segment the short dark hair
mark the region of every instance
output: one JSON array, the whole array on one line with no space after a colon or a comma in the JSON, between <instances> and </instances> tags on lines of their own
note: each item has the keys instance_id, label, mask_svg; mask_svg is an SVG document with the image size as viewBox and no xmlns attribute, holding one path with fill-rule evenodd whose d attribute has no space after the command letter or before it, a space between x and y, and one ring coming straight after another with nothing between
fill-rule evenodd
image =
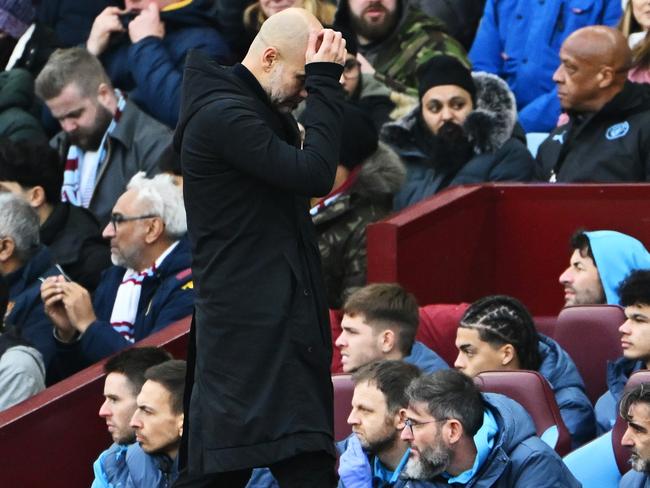
<instances>
[{"instance_id":1,"label":"short dark hair","mask_svg":"<svg viewBox=\"0 0 650 488\"><path fill-rule=\"evenodd\" d=\"M406 408L408 405L408 400L406 396L406 389L412 380L418 377L421 373L420 369L412 364L397 360L383 360L369 363L358 369L352 376L352 380L355 385L366 382L376 386L385 396L388 411L392 414L396 413L400 408Z\"/></svg>"},{"instance_id":2,"label":"short dark hair","mask_svg":"<svg viewBox=\"0 0 650 488\"><path fill-rule=\"evenodd\" d=\"M394 283L375 283L361 288L348 297L343 307L343 313L352 316L362 314L368 324L376 330L387 327L398 329L397 338L397 346L402 354L407 357L410 353L416 336L419 320L419 314L418 305L415 297L398 284Z\"/></svg>"},{"instance_id":3,"label":"short dark hair","mask_svg":"<svg viewBox=\"0 0 650 488\"><path fill-rule=\"evenodd\" d=\"M46 201L51 204L55 204L60 201L60 196L63 179L63 168L58 153L47 142L31 141L14 141L4 138L0 140L0 180L14 182L25 188L32 188L40 185L44 190Z\"/></svg>"},{"instance_id":4,"label":"short dark hair","mask_svg":"<svg viewBox=\"0 0 650 488\"><path fill-rule=\"evenodd\" d=\"M122 351L109 359L104 366L104 371L107 375L111 373L119 373L124 375L129 381L132 386L132 391L135 396L139 393L145 381L145 372L151 367L162 363L168 361L173 358L171 354L161 348L155 347L134 347Z\"/></svg>"},{"instance_id":5,"label":"short dark hair","mask_svg":"<svg viewBox=\"0 0 650 488\"><path fill-rule=\"evenodd\" d=\"M570 246L571 250L578 250L583 258L588 256L593 261L595 266L598 267L592 251L590 244L589 238L586 233L586 229L578 228L571 237L570 242Z\"/></svg>"},{"instance_id":6,"label":"short dark hair","mask_svg":"<svg viewBox=\"0 0 650 488\"><path fill-rule=\"evenodd\" d=\"M482 425L485 406L480 392L470 377L454 369L438 370L431 374L421 376L412 381L406 391L410 405L417 402L427 404L428 411L436 420L457 419L462 425L468 436L473 437Z\"/></svg>"},{"instance_id":7,"label":"short dark hair","mask_svg":"<svg viewBox=\"0 0 650 488\"><path fill-rule=\"evenodd\" d=\"M619 406L619 414L625 421L629 422L630 420L628 412L631 405L640 402L646 403L650 405L650 383L643 383L638 385L631 390L625 393L622 397Z\"/></svg>"},{"instance_id":8,"label":"short dark hair","mask_svg":"<svg viewBox=\"0 0 650 488\"><path fill-rule=\"evenodd\" d=\"M151 381L161 384L170 394L170 406L173 413L178 414L183 413L183 399L185 383L186 369L186 361L182 360L169 360L147 369L145 373L145 379Z\"/></svg>"},{"instance_id":9,"label":"short dark hair","mask_svg":"<svg viewBox=\"0 0 650 488\"><path fill-rule=\"evenodd\" d=\"M644 269L638 269L632 271L620 284L618 288L618 292L620 299L620 304L624 307L636 305L650 305L650 270Z\"/></svg>"},{"instance_id":10,"label":"short dark hair","mask_svg":"<svg viewBox=\"0 0 650 488\"><path fill-rule=\"evenodd\" d=\"M477 330L481 340L497 347L506 344L512 344L516 351L522 369L537 370L541 363L541 356L539 352L539 337L532 317L524 305L513 297L502 295L495 295L481 298L470 305L461 319L459 327Z\"/></svg>"}]
</instances>

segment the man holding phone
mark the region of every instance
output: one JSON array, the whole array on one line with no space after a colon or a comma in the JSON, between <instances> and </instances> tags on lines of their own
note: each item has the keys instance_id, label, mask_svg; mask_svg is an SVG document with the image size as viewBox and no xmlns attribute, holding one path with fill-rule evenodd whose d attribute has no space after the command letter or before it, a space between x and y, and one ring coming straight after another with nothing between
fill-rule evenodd
<instances>
[{"instance_id":1,"label":"man holding phone","mask_svg":"<svg viewBox=\"0 0 650 488\"><path fill-rule=\"evenodd\" d=\"M191 49L199 49L224 64L231 60L230 50L221 36L214 28L214 20L210 15L207 2L168 0L125 0L125 9L107 7L95 19L86 44L88 51L100 59L114 85L118 88L129 91L132 100L141 108L158 120L173 128L176 123L179 109L182 72L187 52Z\"/></svg>"},{"instance_id":2,"label":"man holding phone","mask_svg":"<svg viewBox=\"0 0 650 488\"><path fill-rule=\"evenodd\" d=\"M332 352L327 307L316 238L309 212L309 198L327 194L333 186L340 146L344 92L339 83L346 52L341 34L322 27L315 17L304 10L292 8L271 16L262 26L242 63L225 69L199 53L191 53L186 66L181 113L175 143L181 152L188 225L197 290L194 321L195 341L190 341L188 360L190 372L195 359L190 404L186 406L188 445L188 474L175 486L210 487L214 486L245 487L254 466L268 466L282 488L336 487L333 435L333 400L329 366ZM301 150L299 130L290 112L306 97L305 140Z\"/></svg>"}]
</instances>

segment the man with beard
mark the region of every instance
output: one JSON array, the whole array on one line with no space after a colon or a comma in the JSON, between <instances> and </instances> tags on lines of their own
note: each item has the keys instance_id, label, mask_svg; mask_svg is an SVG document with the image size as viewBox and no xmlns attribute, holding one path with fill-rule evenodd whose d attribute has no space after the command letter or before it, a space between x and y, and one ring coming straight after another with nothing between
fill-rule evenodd
<instances>
[{"instance_id":1,"label":"man with beard","mask_svg":"<svg viewBox=\"0 0 650 488\"><path fill-rule=\"evenodd\" d=\"M145 371L150 367L172 359L171 355L161 348L149 347L140 348L136 347L125 350L109 359L104 366L104 371L106 375L103 394L105 399L99 410L99 416L105 420L113 442L111 446L100 454L93 466L98 485L100 480L115 472L117 467L122 463L128 447L135 441L135 430L130 426L130 421L137 408L136 399L145 381Z\"/></svg>"},{"instance_id":2,"label":"man with beard","mask_svg":"<svg viewBox=\"0 0 650 488\"><path fill-rule=\"evenodd\" d=\"M577 487L581 486L573 477L557 454L535 435L535 427L529 415L517 402L498 394L481 394L471 378L455 370L442 370L413 380L407 389L408 407L403 412L405 426L401 433L401 439L407 442L410 448L410 456L402 474L408 478L429 481L433 487L464 486L478 486L482 488Z\"/></svg>"},{"instance_id":3,"label":"man with beard","mask_svg":"<svg viewBox=\"0 0 650 488\"><path fill-rule=\"evenodd\" d=\"M564 288L564 294L565 306L599 304L620 305L620 300L618 289L621 282L632 270L650 268L650 255L642 243L633 237L619 232L610 230L590 231L579 229L571 236L570 245L572 252L569 265L559 277L558 281Z\"/></svg>"},{"instance_id":4,"label":"man with beard","mask_svg":"<svg viewBox=\"0 0 650 488\"><path fill-rule=\"evenodd\" d=\"M353 434L337 446L342 453L339 462L340 488L403 487L407 480L399 478L409 456L407 443L400 439L401 416L400 411L408 406L405 394L406 388L412 380L420 375L419 368L401 361L381 361L368 364L357 371L352 377L355 386L352 401L352 409L347 422L352 426ZM413 487L428 486L428 483L409 483Z\"/></svg>"},{"instance_id":5,"label":"man with beard","mask_svg":"<svg viewBox=\"0 0 650 488\"><path fill-rule=\"evenodd\" d=\"M534 161L527 149L524 135L518 132L516 105L512 94L505 82L490 74L473 74L454 57L441 55L433 58L418 70L419 106L400 120L385 125L382 131L382 139L393 147L407 166L407 179L394 200L394 208L398 210L413 204L450 186L495 181L529 181L533 176Z\"/></svg>"},{"instance_id":6,"label":"man with beard","mask_svg":"<svg viewBox=\"0 0 650 488\"><path fill-rule=\"evenodd\" d=\"M332 487L335 483L335 451L333 441L333 394L329 367L331 360L331 337L317 241L309 213L309 198L327 194L333 186L339 155L344 95L339 82L345 58L345 44L340 33L322 27L315 17L304 9L289 8L266 19L242 63L225 69L196 51L190 54L186 65L180 121L175 133L175 147L180 148L197 296L194 319L195 341L190 339L188 361L196 369L188 386L187 426L188 442L188 474L183 473L176 486L246 486L253 466L268 466L282 487ZM305 137L302 149L298 127L290 112L306 97L304 117Z\"/></svg>"},{"instance_id":7,"label":"man with beard","mask_svg":"<svg viewBox=\"0 0 650 488\"><path fill-rule=\"evenodd\" d=\"M55 51L36 80L36 93L46 104L63 129L51 142L65 162L65 168L61 196L62 200L91 209L103 227L108 222L111 210L130 178L139 171L145 171L149 177L158 172L157 164L161 153L170 142L171 136L169 129L145 114L118 90L114 90L106 73L97 59L81 47Z\"/></svg>"},{"instance_id":8,"label":"man with beard","mask_svg":"<svg viewBox=\"0 0 650 488\"><path fill-rule=\"evenodd\" d=\"M191 314L194 300L189 244L185 238L186 222L181 191L169 175L158 175L152 179L147 179L140 172L130 182L127 190L116 202L109 222L103 232L104 238L110 239L112 266L104 273L92 300L86 289L60 275L46 279L41 287L41 296L47 314L55 327L54 334L57 344L57 354L54 361L57 375L65 377L148 336L174 322Z\"/></svg>"},{"instance_id":9,"label":"man with beard","mask_svg":"<svg viewBox=\"0 0 650 488\"><path fill-rule=\"evenodd\" d=\"M430 59L440 55L450 55L456 57L465 67L469 67L465 49L457 40L447 34L444 23L434 17L430 17L409 4L409 0L343 0L339 3L335 19L335 25L356 34L359 46L359 51L371 66L364 66L364 70L374 71L377 78L384 82L393 89L415 95L417 94L417 84L416 69Z\"/></svg>"},{"instance_id":10,"label":"man with beard","mask_svg":"<svg viewBox=\"0 0 650 488\"><path fill-rule=\"evenodd\" d=\"M627 422L628 426L621 440L621 444L631 450L630 462L632 469L620 481L619 488L641 488L650 486L650 384L639 385L624 395L620 403L619 412L622 418Z\"/></svg>"}]
</instances>

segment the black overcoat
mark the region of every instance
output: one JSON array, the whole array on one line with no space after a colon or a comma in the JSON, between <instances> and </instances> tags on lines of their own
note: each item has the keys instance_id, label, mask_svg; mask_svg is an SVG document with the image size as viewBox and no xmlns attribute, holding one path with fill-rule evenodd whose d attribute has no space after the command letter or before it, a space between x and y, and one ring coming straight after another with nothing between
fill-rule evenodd
<instances>
[{"instance_id":1,"label":"black overcoat","mask_svg":"<svg viewBox=\"0 0 650 488\"><path fill-rule=\"evenodd\" d=\"M197 294L195 309L196 359L189 415L188 467L191 473L212 473L268 465L301 452L325 450L333 454L333 402L329 366L331 355L331 338L317 242L309 213L308 198L329 193L332 186L339 153L343 93L338 81L342 68L334 63L314 63L306 66L307 105L305 122L306 134L303 150L294 118L276 111L254 76L241 64L228 69L218 66L199 53L191 53L186 64L180 120L175 141L181 152L189 236L192 244L194 281Z\"/></svg>"}]
</instances>

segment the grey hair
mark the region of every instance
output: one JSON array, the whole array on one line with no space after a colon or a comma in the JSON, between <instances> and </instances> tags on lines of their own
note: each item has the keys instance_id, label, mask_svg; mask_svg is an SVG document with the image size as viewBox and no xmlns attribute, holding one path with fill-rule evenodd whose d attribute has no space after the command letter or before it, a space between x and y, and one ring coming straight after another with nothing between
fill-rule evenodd
<instances>
[{"instance_id":1,"label":"grey hair","mask_svg":"<svg viewBox=\"0 0 650 488\"><path fill-rule=\"evenodd\" d=\"M181 238L187 231L187 223L182 191L173 181L170 174L159 174L152 178L147 178L145 172L140 172L133 176L127 186L127 190L133 190L137 192L137 202L143 205L143 212L159 216L165 224L165 234L171 239L175 240Z\"/></svg>"},{"instance_id":2,"label":"grey hair","mask_svg":"<svg viewBox=\"0 0 650 488\"><path fill-rule=\"evenodd\" d=\"M11 238L14 242L16 255L23 262L27 261L37 249L40 243L40 225L39 218L35 210L20 196L9 193L0 193L0 214L2 217L0 220L0 238Z\"/></svg>"}]
</instances>

